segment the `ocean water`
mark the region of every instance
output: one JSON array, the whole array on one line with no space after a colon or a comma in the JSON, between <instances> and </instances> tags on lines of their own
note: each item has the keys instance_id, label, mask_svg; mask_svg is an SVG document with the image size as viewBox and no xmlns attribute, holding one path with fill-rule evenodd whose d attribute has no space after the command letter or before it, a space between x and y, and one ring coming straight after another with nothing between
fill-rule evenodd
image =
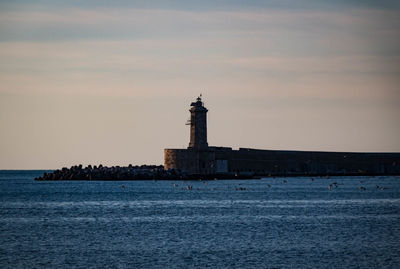
<instances>
[{"instance_id":1,"label":"ocean water","mask_svg":"<svg viewBox=\"0 0 400 269\"><path fill-rule=\"evenodd\" d=\"M295 178L267 178L259 180L205 181L116 181L110 182L92 181L36 182L32 179L45 171L0 171L0 268L400 268L400 177L371 177ZM338 185L329 190L328 186L334 182ZM187 189L188 184L193 186L192 190ZM361 185L367 190L360 190Z\"/></svg>"}]
</instances>

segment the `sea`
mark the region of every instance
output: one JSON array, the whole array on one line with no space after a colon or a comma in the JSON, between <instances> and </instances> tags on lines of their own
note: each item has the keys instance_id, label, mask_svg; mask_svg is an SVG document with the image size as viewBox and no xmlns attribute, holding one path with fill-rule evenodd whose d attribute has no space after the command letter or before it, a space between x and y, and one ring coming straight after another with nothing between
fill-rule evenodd
<instances>
[{"instance_id":1,"label":"sea","mask_svg":"<svg viewBox=\"0 0 400 269\"><path fill-rule=\"evenodd\" d=\"M45 171L4 171L0 172L0 268L400 268L400 176L354 177L329 177L265 178L254 180L166 181L161 180L143 181L34 181L34 177L42 175Z\"/></svg>"}]
</instances>

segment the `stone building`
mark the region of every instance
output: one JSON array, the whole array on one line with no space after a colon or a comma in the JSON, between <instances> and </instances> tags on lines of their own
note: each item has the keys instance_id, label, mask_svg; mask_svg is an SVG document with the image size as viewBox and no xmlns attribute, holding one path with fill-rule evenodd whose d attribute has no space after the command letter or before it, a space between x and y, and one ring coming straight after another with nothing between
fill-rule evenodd
<instances>
[{"instance_id":1,"label":"stone building","mask_svg":"<svg viewBox=\"0 0 400 269\"><path fill-rule=\"evenodd\" d=\"M300 151L264 150L244 148L240 148L237 150L227 147L222 147L208 146L207 137L207 114L208 110L205 108L200 95L195 102L191 103L190 114L190 142L187 149L164 149L164 169L178 169L189 174L209 175L214 174L264 175L292 176L301 175L373 175L400 174L400 153L368 153Z\"/></svg>"},{"instance_id":2,"label":"stone building","mask_svg":"<svg viewBox=\"0 0 400 269\"><path fill-rule=\"evenodd\" d=\"M194 174L212 174L216 172L215 165L215 152L214 148L208 146L207 137L207 114L208 110L205 108L200 95L196 101L191 103L190 114L190 119L188 123L190 126L190 141L187 149L164 149L164 168L167 169L172 168L177 169Z\"/></svg>"}]
</instances>

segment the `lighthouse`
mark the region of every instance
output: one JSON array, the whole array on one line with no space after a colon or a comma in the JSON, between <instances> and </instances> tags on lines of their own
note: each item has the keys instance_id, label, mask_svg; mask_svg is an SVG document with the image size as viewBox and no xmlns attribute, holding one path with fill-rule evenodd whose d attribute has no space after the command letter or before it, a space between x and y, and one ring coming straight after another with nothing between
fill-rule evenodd
<instances>
[{"instance_id":1,"label":"lighthouse","mask_svg":"<svg viewBox=\"0 0 400 269\"><path fill-rule=\"evenodd\" d=\"M207 136L207 113L209 111L205 108L200 95L195 102L191 102L191 107L189 110L191 115L188 124L190 124L190 142L188 148L199 149L208 149Z\"/></svg>"}]
</instances>

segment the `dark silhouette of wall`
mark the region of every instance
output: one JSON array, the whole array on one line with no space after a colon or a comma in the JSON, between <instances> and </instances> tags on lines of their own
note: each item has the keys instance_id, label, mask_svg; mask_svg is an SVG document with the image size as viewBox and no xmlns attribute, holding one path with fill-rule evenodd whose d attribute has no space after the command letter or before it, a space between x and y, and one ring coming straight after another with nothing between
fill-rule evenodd
<instances>
[{"instance_id":1,"label":"dark silhouette of wall","mask_svg":"<svg viewBox=\"0 0 400 269\"><path fill-rule=\"evenodd\" d=\"M265 150L242 148L235 150L225 147L211 147L201 150L193 149L165 149L164 154L164 169L172 168L179 169L188 173L197 174L229 173L242 174L291 176L302 175L379 175L400 174L400 153L368 153L334 152L298 151Z\"/></svg>"}]
</instances>

